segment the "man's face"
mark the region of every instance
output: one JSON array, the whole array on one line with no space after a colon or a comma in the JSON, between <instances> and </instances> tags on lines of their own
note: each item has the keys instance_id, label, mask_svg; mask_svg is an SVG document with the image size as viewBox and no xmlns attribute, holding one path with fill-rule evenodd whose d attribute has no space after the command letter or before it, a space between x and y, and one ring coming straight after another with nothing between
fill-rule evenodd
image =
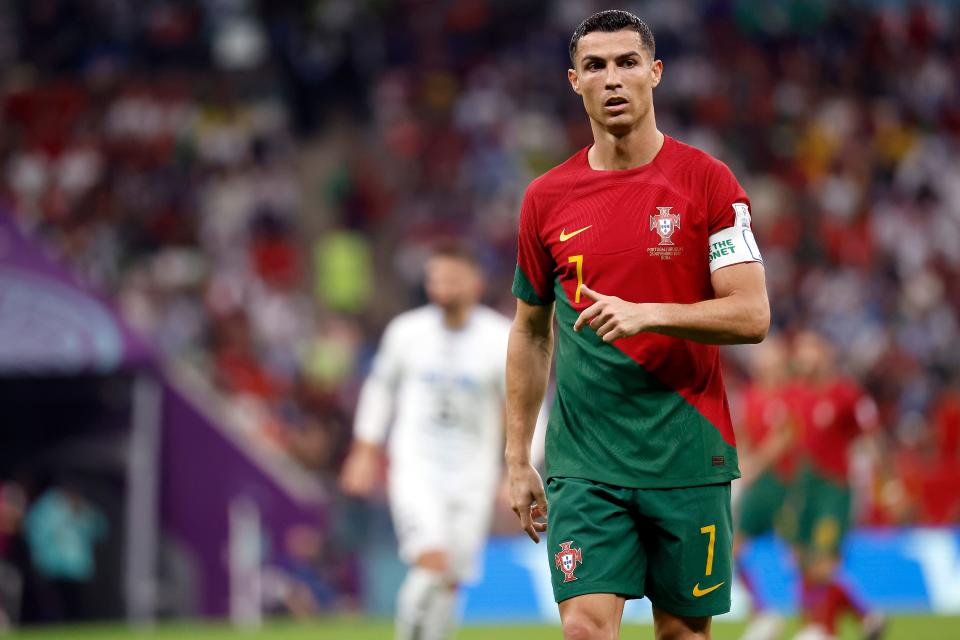
<instances>
[{"instance_id":1,"label":"man's face","mask_svg":"<svg viewBox=\"0 0 960 640\"><path fill-rule=\"evenodd\" d=\"M797 373L802 377L810 379L831 377L834 370L834 355L831 345L823 338L812 332L806 331L798 334L794 342L794 363Z\"/></svg>"},{"instance_id":2,"label":"man's face","mask_svg":"<svg viewBox=\"0 0 960 640\"><path fill-rule=\"evenodd\" d=\"M583 98L585 109L592 120L614 135L621 135L628 132L652 110L652 91L659 83L662 71L662 62L652 60L649 52L642 46L639 33L630 28L614 32L593 32L584 36L578 41L575 52L575 68L568 70L568 78L575 92Z\"/></svg>"},{"instance_id":3,"label":"man's face","mask_svg":"<svg viewBox=\"0 0 960 640\"><path fill-rule=\"evenodd\" d=\"M482 293L482 279L477 268L464 259L451 256L439 255L433 257L427 262L425 286L428 299L433 303L444 308L470 306L478 302Z\"/></svg>"},{"instance_id":4,"label":"man's face","mask_svg":"<svg viewBox=\"0 0 960 640\"><path fill-rule=\"evenodd\" d=\"M762 380L768 383L775 383L782 382L786 376L788 369L788 355L786 347L782 340L774 336L770 336L760 344L752 347L750 365L751 373L755 380Z\"/></svg>"}]
</instances>

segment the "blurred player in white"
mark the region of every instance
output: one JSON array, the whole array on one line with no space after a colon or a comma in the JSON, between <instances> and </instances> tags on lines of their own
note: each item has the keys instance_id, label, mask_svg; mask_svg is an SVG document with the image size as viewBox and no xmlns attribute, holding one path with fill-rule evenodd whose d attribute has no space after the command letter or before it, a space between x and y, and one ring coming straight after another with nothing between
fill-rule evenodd
<instances>
[{"instance_id":1,"label":"blurred player in white","mask_svg":"<svg viewBox=\"0 0 960 640\"><path fill-rule=\"evenodd\" d=\"M479 303L484 281L475 259L466 249L453 244L439 248L426 264L426 291L430 304L401 314L387 326L371 372L361 392L354 428L354 442L341 476L341 487L352 496L369 496L376 486L383 447L393 417L389 441L388 494L402 559L411 566L397 599L396 639L442 640L453 636L458 586L472 577L489 529L493 500L499 484L502 451L505 360L510 320Z\"/></svg>"}]
</instances>

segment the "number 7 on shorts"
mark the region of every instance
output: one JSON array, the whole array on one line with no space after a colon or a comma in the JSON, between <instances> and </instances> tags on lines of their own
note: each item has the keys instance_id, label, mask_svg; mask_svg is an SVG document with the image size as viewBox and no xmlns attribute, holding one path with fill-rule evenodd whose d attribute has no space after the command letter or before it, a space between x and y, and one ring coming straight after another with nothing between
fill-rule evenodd
<instances>
[{"instance_id":1,"label":"number 7 on shorts","mask_svg":"<svg viewBox=\"0 0 960 640\"><path fill-rule=\"evenodd\" d=\"M700 534L709 534L709 539L707 555L705 575L709 577L712 573L716 538L716 524L711 524L700 529Z\"/></svg>"}]
</instances>

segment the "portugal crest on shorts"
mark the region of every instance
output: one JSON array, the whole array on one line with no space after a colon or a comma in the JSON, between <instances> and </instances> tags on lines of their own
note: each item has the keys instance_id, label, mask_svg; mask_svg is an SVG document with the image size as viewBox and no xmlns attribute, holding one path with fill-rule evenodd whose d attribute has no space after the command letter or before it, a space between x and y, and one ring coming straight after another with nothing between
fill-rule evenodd
<instances>
[{"instance_id":1,"label":"portugal crest on shorts","mask_svg":"<svg viewBox=\"0 0 960 640\"><path fill-rule=\"evenodd\" d=\"M568 582L577 580L574 574L577 564L582 564L582 554L581 549L572 549L573 540L560 543L561 550L555 556L555 562L556 568L560 569L564 574L564 582Z\"/></svg>"},{"instance_id":2,"label":"portugal crest on shorts","mask_svg":"<svg viewBox=\"0 0 960 640\"><path fill-rule=\"evenodd\" d=\"M671 206L665 207L657 207L658 214L650 216L650 230L656 230L660 238L659 246L671 246L675 243L670 239L674 232L680 228L680 214L675 214L671 213Z\"/></svg>"}]
</instances>

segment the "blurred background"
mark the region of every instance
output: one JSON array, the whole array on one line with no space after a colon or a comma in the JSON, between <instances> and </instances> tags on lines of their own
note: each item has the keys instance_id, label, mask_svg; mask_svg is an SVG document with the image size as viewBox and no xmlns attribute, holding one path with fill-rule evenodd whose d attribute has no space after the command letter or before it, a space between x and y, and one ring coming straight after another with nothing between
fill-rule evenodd
<instances>
[{"instance_id":1,"label":"blurred background","mask_svg":"<svg viewBox=\"0 0 960 640\"><path fill-rule=\"evenodd\" d=\"M461 234L474 242L488 276L487 303L511 316L518 204L528 182L592 141L586 117L566 81L569 35L586 15L610 5L589 0L7 0L0 10L0 627L66 621L214 616L254 625L265 615L322 616L354 612L388 616L400 575L384 499L362 504L339 497L335 478L346 450L356 396L383 328L392 315L424 302L420 269L434 239ZM867 557L864 582L878 584L892 609L960 614L960 585L948 569L960 566L960 149L960 9L948 0L676 0L620 3L651 25L666 72L655 98L660 129L727 162L751 196L755 232L764 254L775 330L786 336L809 327L835 344L844 367L879 403L882 448L853 467L857 524L894 565ZM501 504L485 579L467 600L467 620L551 620L552 603L535 593L540 570L515 543L515 517ZM747 349L726 351L726 377L732 398L749 382Z\"/></svg>"}]
</instances>

